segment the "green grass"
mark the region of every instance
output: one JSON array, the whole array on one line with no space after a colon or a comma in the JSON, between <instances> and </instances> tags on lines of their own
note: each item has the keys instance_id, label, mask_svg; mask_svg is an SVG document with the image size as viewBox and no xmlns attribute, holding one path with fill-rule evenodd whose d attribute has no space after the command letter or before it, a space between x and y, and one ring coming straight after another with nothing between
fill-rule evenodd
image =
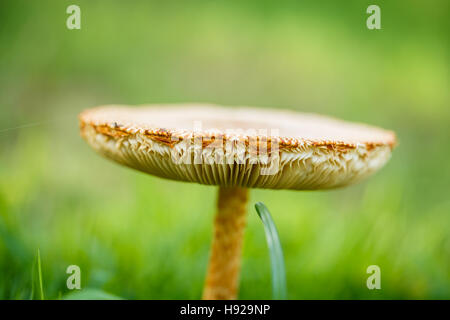
<instances>
[{"instance_id":1,"label":"green grass","mask_svg":"<svg viewBox=\"0 0 450 320\"><path fill-rule=\"evenodd\" d=\"M45 300L44 290L42 273L41 260L40 254L40 250L38 248L37 255L38 275L39 282L40 298L41 300Z\"/></svg>"},{"instance_id":2,"label":"green grass","mask_svg":"<svg viewBox=\"0 0 450 320\"><path fill-rule=\"evenodd\" d=\"M254 205L256 210L263 223L270 256L272 285L272 296L274 300L287 299L286 278L284 260L282 248L277 229L268 209L263 203L259 202Z\"/></svg>"},{"instance_id":3,"label":"green grass","mask_svg":"<svg viewBox=\"0 0 450 320\"><path fill-rule=\"evenodd\" d=\"M386 167L365 182L345 189L319 192L251 190L251 203L264 202L273 214L282 241L289 299L407 299L450 299L450 207L448 183L450 179L448 61L448 4L438 0L431 8L427 3L403 4L393 1L381 1L383 29L379 32L365 29L365 3L352 1L337 5L335 1L289 1L282 5L258 1L166 3L145 1L122 2L78 0L82 13L82 30L70 31L65 28L65 10L70 1L0 1L0 299L39 299L44 291L46 299L56 299L77 293L66 288L66 267L73 264L81 267L81 292L102 292L126 299L200 299L208 260L217 188L163 180L121 167L98 156L79 137L76 115L85 108L108 103L142 104L147 103L203 101L231 105L254 105L323 113L396 130L400 143ZM272 294L270 258L258 216L249 214L244 246L239 299L270 299ZM366 268L374 264L381 267L381 290L366 289ZM35 260L38 247L40 251L40 277Z\"/></svg>"}]
</instances>

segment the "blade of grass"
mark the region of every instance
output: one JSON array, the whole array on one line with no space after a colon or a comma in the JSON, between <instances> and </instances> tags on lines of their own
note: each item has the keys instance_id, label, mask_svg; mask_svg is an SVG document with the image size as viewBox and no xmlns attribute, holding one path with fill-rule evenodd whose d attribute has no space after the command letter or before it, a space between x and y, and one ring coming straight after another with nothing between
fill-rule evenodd
<instances>
[{"instance_id":1,"label":"blade of grass","mask_svg":"<svg viewBox=\"0 0 450 320\"><path fill-rule=\"evenodd\" d=\"M43 288L42 271L41 265L40 252L39 247L37 253L38 271L39 280L40 294L41 300L45 300L44 292Z\"/></svg>"},{"instance_id":2,"label":"blade of grass","mask_svg":"<svg viewBox=\"0 0 450 320\"><path fill-rule=\"evenodd\" d=\"M35 288L35 277L36 261L36 257L33 261L31 271L31 287L30 300L33 300L34 296Z\"/></svg>"},{"instance_id":3,"label":"blade of grass","mask_svg":"<svg viewBox=\"0 0 450 320\"><path fill-rule=\"evenodd\" d=\"M264 225L265 233L270 256L272 277L272 294L274 300L282 300L287 298L286 279L286 274L283 253L278 233L274 222L267 207L263 203L259 202L255 204L255 208Z\"/></svg>"}]
</instances>

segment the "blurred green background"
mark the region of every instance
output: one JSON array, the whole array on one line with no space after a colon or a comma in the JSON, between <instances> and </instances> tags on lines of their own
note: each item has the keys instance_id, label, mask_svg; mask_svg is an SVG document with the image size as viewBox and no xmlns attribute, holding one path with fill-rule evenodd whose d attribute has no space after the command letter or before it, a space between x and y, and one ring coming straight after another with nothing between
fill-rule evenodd
<instances>
[{"instance_id":1,"label":"blurred green background","mask_svg":"<svg viewBox=\"0 0 450 320\"><path fill-rule=\"evenodd\" d=\"M215 187L166 181L121 167L98 156L79 138L77 115L83 109L104 103L127 104L197 102L283 108L327 114L396 130L400 143L388 165L368 181L339 191L304 192L252 190L244 248L240 299L271 299L269 258L262 225L252 205L259 200L268 206L277 224L285 252L289 299L407 299L450 299L450 187L449 36L448 1L204 1L0 1L0 299L38 298L34 262L38 247L41 253L43 281L46 298L57 298L68 294L66 267L74 263L82 268L82 289L97 289L128 299L200 299L208 256L216 197ZM66 29L66 7L72 3L81 6L81 30ZM366 29L366 9L371 3L380 5L382 30ZM381 290L366 289L366 267L375 264L381 267Z\"/></svg>"}]
</instances>

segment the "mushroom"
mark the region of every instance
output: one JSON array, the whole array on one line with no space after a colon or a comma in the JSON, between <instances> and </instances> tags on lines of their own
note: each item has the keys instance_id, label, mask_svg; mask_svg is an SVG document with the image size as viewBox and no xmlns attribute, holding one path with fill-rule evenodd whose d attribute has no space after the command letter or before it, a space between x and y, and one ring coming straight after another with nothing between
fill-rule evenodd
<instances>
[{"instance_id":1,"label":"mushroom","mask_svg":"<svg viewBox=\"0 0 450 320\"><path fill-rule=\"evenodd\" d=\"M81 135L91 147L104 156L126 166L160 177L175 180L218 186L218 200L211 251L202 299L237 299L242 242L246 221L246 210L249 188L311 190L335 188L354 183L368 176L380 168L387 162L396 143L396 138L393 132L367 125L347 122L324 116L287 111L250 108L227 108L211 105L186 104L182 105L154 105L132 108L125 106L104 106L86 110L79 115Z\"/></svg>"}]
</instances>

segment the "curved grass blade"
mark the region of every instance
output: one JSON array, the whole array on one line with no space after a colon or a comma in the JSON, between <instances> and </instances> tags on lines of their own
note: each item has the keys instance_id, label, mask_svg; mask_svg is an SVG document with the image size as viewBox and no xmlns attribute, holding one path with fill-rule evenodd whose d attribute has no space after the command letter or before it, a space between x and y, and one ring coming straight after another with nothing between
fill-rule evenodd
<instances>
[{"instance_id":1,"label":"curved grass blade","mask_svg":"<svg viewBox=\"0 0 450 320\"><path fill-rule=\"evenodd\" d=\"M43 288L42 271L41 265L40 252L39 248L38 247L37 254L38 272L39 282L40 292L40 296L41 300L45 300L45 298Z\"/></svg>"},{"instance_id":2,"label":"curved grass blade","mask_svg":"<svg viewBox=\"0 0 450 320\"><path fill-rule=\"evenodd\" d=\"M33 300L34 296L35 288L35 276L36 270L35 272L36 266L36 260L35 258L32 264L31 273L31 289L30 296L29 300Z\"/></svg>"},{"instance_id":3,"label":"curved grass blade","mask_svg":"<svg viewBox=\"0 0 450 320\"><path fill-rule=\"evenodd\" d=\"M276 227L268 209L263 203L259 202L255 204L255 208L264 225L265 233L270 255L272 279L272 294L274 300L282 300L287 298L286 280L286 276L284 260L281 244Z\"/></svg>"}]
</instances>

